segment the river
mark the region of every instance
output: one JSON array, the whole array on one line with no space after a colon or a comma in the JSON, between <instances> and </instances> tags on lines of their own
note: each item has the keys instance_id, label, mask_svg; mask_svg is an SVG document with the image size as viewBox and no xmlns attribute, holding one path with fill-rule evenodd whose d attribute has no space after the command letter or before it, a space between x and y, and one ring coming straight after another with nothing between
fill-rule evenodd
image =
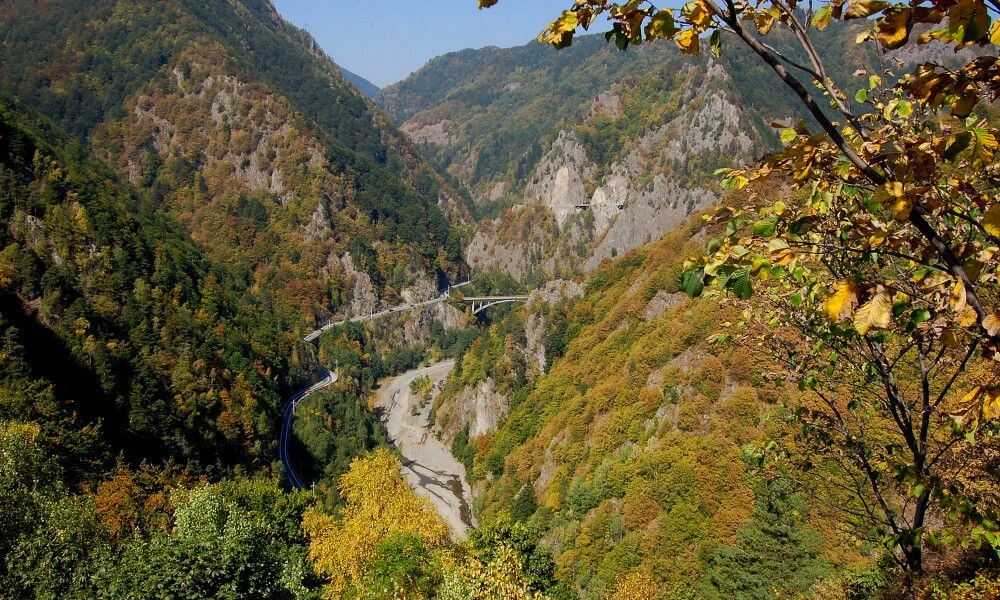
<instances>
[{"instance_id":1,"label":"river","mask_svg":"<svg viewBox=\"0 0 1000 600\"><path fill-rule=\"evenodd\" d=\"M413 370L383 381L377 392L375 406L383 410L383 419L391 439L403 457L403 471L410 485L417 494L430 500L439 514L452 527L455 539L464 539L475 522L471 509L471 489L466 479L464 466L455 459L448 448L434 436L429 418L434 400L423 402L421 397L411 392L410 383L424 376L430 377L436 391L454 367L454 360L449 360Z\"/></svg>"}]
</instances>

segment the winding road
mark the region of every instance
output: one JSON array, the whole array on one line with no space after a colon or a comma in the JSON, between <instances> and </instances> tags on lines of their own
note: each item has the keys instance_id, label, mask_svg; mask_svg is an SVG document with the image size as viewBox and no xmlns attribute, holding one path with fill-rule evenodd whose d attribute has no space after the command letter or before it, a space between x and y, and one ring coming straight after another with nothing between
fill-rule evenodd
<instances>
[{"instance_id":1,"label":"winding road","mask_svg":"<svg viewBox=\"0 0 1000 600\"><path fill-rule=\"evenodd\" d=\"M451 527L456 538L465 539L469 528L475 528L475 520L471 510L471 489L466 479L464 466L455 459L448 448L433 435L430 413L434 401L426 402L415 411L419 399L410 392L410 382L427 375L433 381L435 393L454 366L454 361L450 360L407 372L385 381L378 391L376 405L384 410L385 424L393 442L404 458L404 473L416 493L429 499L437 511ZM285 404L279 442L279 455L287 478L294 489L303 490L306 486L289 455L296 407L304 400L316 391L338 382L338 375L323 368L322 380L298 392ZM357 316L324 325L304 337L304 342L313 342L324 332L338 326L353 322L369 321L388 315L447 301L451 296L451 290L468 285L468 281L451 287L439 297L413 304L406 304L368 315ZM472 304L474 314L499 303L528 301L528 296L484 296L462 298L465 303Z\"/></svg>"},{"instance_id":2,"label":"winding road","mask_svg":"<svg viewBox=\"0 0 1000 600\"><path fill-rule=\"evenodd\" d=\"M469 528L476 527L471 508L471 488L466 480L465 467L455 459L448 448L433 435L430 414L433 404L433 398L426 402L409 390L411 382L425 376L431 379L435 393L454 366L454 359L410 371L384 381L377 392L375 405L384 411L383 421L394 444L403 456L403 471L410 485L418 495L428 498L442 518L450 525L457 539L465 539Z\"/></svg>"},{"instance_id":3,"label":"winding road","mask_svg":"<svg viewBox=\"0 0 1000 600\"><path fill-rule=\"evenodd\" d=\"M323 377L321 381L297 393L286 403L283 413L283 419L279 442L279 454L287 477L292 486L300 491L306 486L291 461L289 448L292 435L292 427L294 420L294 412L300 402L318 390L338 382L338 375L327 370L323 369Z\"/></svg>"}]
</instances>

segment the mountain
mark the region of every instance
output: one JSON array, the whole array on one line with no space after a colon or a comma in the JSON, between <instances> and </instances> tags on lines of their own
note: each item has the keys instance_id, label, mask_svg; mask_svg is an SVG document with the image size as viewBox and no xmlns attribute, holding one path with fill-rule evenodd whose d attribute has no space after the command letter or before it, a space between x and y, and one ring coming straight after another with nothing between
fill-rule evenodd
<instances>
[{"instance_id":1,"label":"mountain","mask_svg":"<svg viewBox=\"0 0 1000 600\"><path fill-rule=\"evenodd\" d=\"M791 386L762 382L757 373L767 368L747 348L711 342L712 335L726 330L719 324L740 319L737 311L714 299L691 299L678 288L684 259L701 251L706 237L694 218L661 239L603 264L583 283L553 281L533 293L527 305L500 318L464 352L434 409L439 431L466 464L483 522L505 512L539 531L543 545L553 553L559 580L586 598L633 597L614 593L627 574L649 574L662 597L721 598L738 588L737 597L802 597L866 565L864 553L838 526L836 518L800 493L788 493L782 479L768 480L752 475L741 458L741 447L767 439L788 440L794 432L780 414L782 402L800 393Z\"/></svg>"},{"instance_id":2,"label":"mountain","mask_svg":"<svg viewBox=\"0 0 1000 600\"><path fill-rule=\"evenodd\" d=\"M362 94L369 98L375 98L381 90L378 86L359 75L340 67L340 70L345 79L346 79L356 87Z\"/></svg>"},{"instance_id":3,"label":"mountain","mask_svg":"<svg viewBox=\"0 0 1000 600\"><path fill-rule=\"evenodd\" d=\"M239 465L261 468L271 464L283 393L307 376L305 365L294 365L297 341L283 332L289 325L251 294L246 284L212 261L171 218L162 215L156 202L117 180L115 175L51 123L29 114L16 103L0 97L0 177L2 185L0 240L0 328L3 348L0 421L40 424L40 439L71 482L87 482L116 458L127 463L172 461L194 473L221 474Z\"/></svg>"},{"instance_id":4,"label":"mountain","mask_svg":"<svg viewBox=\"0 0 1000 600\"><path fill-rule=\"evenodd\" d=\"M308 35L283 21L268 0L69 1L42 5L35 0L18 0L0 5L0 85L89 143L95 153L135 185L149 189L168 214L179 220L212 258L238 274L250 289L293 312L305 323L393 303L410 289L436 289L448 279L459 279L464 268L456 228L468 215L462 194L425 161L412 143L341 75L339 70Z\"/></svg>"},{"instance_id":5,"label":"mountain","mask_svg":"<svg viewBox=\"0 0 1000 600\"><path fill-rule=\"evenodd\" d=\"M717 201L720 195L714 170L752 162L779 143L772 122L790 123L804 117L787 95L771 93L781 82L742 48L727 45L721 57L684 55L672 44L648 44L622 52L599 36L585 36L563 51L538 43L507 49L466 50L436 58L408 78L383 90L376 101L440 166L469 188L482 221L465 251L471 266L500 268L522 280L594 269L601 261L660 238L693 213ZM858 50L829 52L832 75L852 90L851 73L860 61L877 59ZM824 51L839 47L854 36L853 29L841 25L828 27L818 42Z\"/></svg>"}]
</instances>

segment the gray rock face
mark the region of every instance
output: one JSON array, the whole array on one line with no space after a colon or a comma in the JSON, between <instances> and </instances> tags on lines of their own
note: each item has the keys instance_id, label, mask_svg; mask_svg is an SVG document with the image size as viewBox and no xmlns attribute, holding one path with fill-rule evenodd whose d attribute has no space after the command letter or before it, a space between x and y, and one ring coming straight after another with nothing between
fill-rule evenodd
<instances>
[{"instance_id":1,"label":"gray rock face","mask_svg":"<svg viewBox=\"0 0 1000 600\"><path fill-rule=\"evenodd\" d=\"M647 321L655 319L663 315L670 309L682 303L687 299L687 295L682 293L669 293L664 290L660 290L648 303L644 311L644 316Z\"/></svg>"},{"instance_id":2,"label":"gray rock face","mask_svg":"<svg viewBox=\"0 0 1000 600\"><path fill-rule=\"evenodd\" d=\"M534 290L530 293L528 303L532 305L538 302L543 302L546 304L552 305L564 300L579 298L583 296L584 292L583 288L577 282L569 280L557 279L546 282L542 287Z\"/></svg>"},{"instance_id":3,"label":"gray rock face","mask_svg":"<svg viewBox=\"0 0 1000 600\"><path fill-rule=\"evenodd\" d=\"M378 306L378 299L375 287L370 277L366 272L355 270L353 258L349 252L338 258L335 254L329 257L326 268L329 273L339 272L346 276L348 281L353 281L351 296L345 307L346 316L355 316L369 314L375 312Z\"/></svg>"},{"instance_id":4,"label":"gray rock face","mask_svg":"<svg viewBox=\"0 0 1000 600\"><path fill-rule=\"evenodd\" d=\"M456 139L454 135L449 132L451 122L447 120L443 120L438 122L429 124L421 124L413 122L408 122L403 124L400 129L415 142L422 144L431 144L441 146L446 146L454 143Z\"/></svg>"},{"instance_id":5,"label":"gray rock face","mask_svg":"<svg viewBox=\"0 0 1000 600\"><path fill-rule=\"evenodd\" d=\"M532 313L528 318L525 324L525 334L526 342L525 353L528 365L530 369L536 369L538 373L544 373L546 364L546 353L544 343L544 338L547 328L546 318L536 313Z\"/></svg>"},{"instance_id":6,"label":"gray rock face","mask_svg":"<svg viewBox=\"0 0 1000 600\"><path fill-rule=\"evenodd\" d=\"M576 134L568 131L560 131L559 135L547 153L543 156L525 190L524 196L529 203L535 203L550 207L561 229L569 216L576 212L576 206L588 204L587 188L592 183L597 167L587 156L586 151Z\"/></svg>"},{"instance_id":7,"label":"gray rock face","mask_svg":"<svg viewBox=\"0 0 1000 600\"><path fill-rule=\"evenodd\" d=\"M731 78L721 63L710 59L701 72L692 64L685 75L690 85L683 91L684 105L668 122L651 125L647 132L622 150L615 161L602 170L592 161L577 133L563 129L539 161L522 194L528 208L541 207L554 217L554 224L546 221L541 214L527 214L519 207L479 229L468 248L469 265L498 267L519 280L538 270L553 275L578 269L593 270L603 261L660 238L695 213L719 201L720 195L715 180L699 175L721 166L737 166L752 161L755 146L749 126L743 123L744 116L728 91ZM596 97L590 114L612 115L621 109L622 99L611 90ZM515 228L503 226L510 222L524 223L530 219L532 224Z\"/></svg>"}]
</instances>

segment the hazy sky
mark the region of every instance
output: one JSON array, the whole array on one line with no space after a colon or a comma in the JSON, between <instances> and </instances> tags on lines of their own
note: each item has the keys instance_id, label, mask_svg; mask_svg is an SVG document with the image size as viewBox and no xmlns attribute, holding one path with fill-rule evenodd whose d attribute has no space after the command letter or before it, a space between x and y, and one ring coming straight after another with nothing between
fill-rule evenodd
<instances>
[{"instance_id":1,"label":"hazy sky","mask_svg":"<svg viewBox=\"0 0 1000 600\"><path fill-rule=\"evenodd\" d=\"M572 4L572 0L504 0L489 10L477 10L476 0L274 0L274 4L286 19L311 33L335 62L381 86L399 81L434 57L455 50L493 45L504 47L522 45L534 39L549 21Z\"/></svg>"}]
</instances>

